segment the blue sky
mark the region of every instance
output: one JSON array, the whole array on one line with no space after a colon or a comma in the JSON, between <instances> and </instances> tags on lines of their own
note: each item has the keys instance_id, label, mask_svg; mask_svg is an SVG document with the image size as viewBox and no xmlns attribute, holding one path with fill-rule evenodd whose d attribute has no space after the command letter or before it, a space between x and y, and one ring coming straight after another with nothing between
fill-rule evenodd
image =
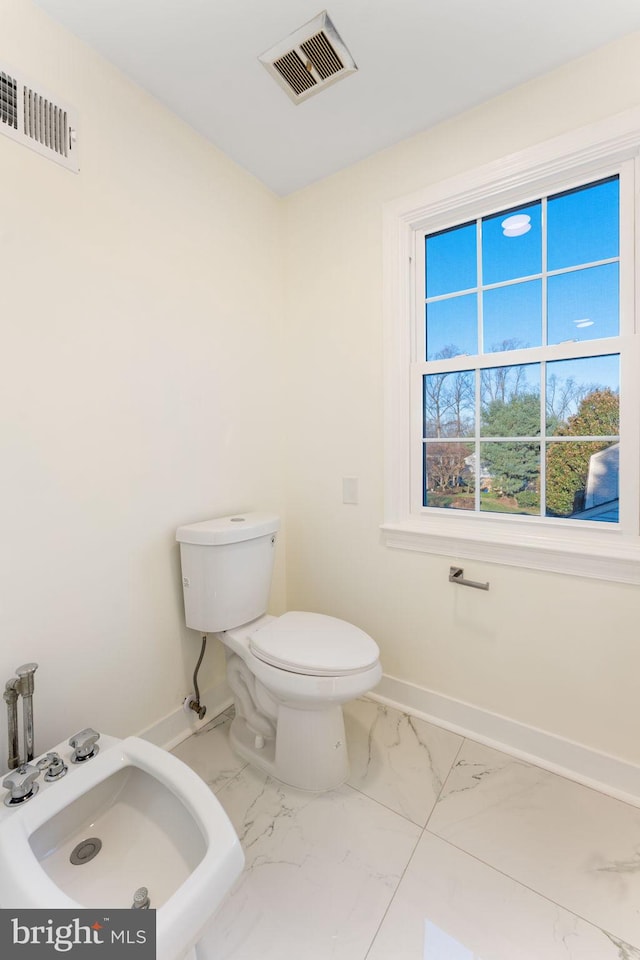
<instances>
[{"instance_id":1,"label":"blue sky","mask_svg":"<svg viewBox=\"0 0 640 960\"><path fill-rule=\"evenodd\" d=\"M619 256L618 179L613 178L547 198L547 270L562 270ZM581 268L547 278L548 343L616 336L618 332L618 263ZM500 284L541 273L543 262L542 202L502 211L482 220L482 284ZM505 341L513 341L514 347L539 346L542 342L542 281L537 278L483 291L484 353L501 348ZM426 237L426 299L477 289L477 228L474 222ZM474 355L482 349L478 341L478 292L474 292L426 303L427 360L455 344L456 353ZM527 218L521 233L523 218Z\"/></svg>"}]
</instances>

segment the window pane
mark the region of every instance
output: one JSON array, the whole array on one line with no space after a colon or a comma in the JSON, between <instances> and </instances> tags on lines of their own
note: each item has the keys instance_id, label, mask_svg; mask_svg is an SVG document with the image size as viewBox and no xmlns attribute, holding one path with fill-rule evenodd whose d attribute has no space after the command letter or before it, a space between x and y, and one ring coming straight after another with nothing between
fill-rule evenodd
<instances>
[{"instance_id":1,"label":"window pane","mask_svg":"<svg viewBox=\"0 0 640 960\"><path fill-rule=\"evenodd\" d=\"M426 508L479 511L485 515L516 514L563 519L555 528L567 527L566 518L618 523L620 354L616 340L620 334L620 178L613 176L591 184L541 197L469 222L425 237L425 362L422 380L422 458L422 502Z\"/></svg>"},{"instance_id":2,"label":"window pane","mask_svg":"<svg viewBox=\"0 0 640 960\"><path fill-rule=\"evenodd\" d=\"M477 257L476 226L475 222L427 236L425 240L426 275L426 294L428 298L475 288L477 284Z\"/></svg>"},{"instance_id":3,"label":"window pane","mask_svg":"<svg viewBox=\"0 0 640 960\"><path fill-rule=\"evenodd\" d=\"M475 371L463 371L458 373L428 375L423 377L424 407L424 437L467 437L475 435Z\"/></svg>"},{"instance_id":4,"label":"window pane","mask_svg":"<svg viewBox=\"0 0 640 960\"><path fill-rule=\"evenodd\" d=\"M482 228L483 284L492 284L539 274L542 268L541 205L538 201L534 204L512 209L483 219Z\"/></svg>"},{"instance_id":5,"label":"window pane","mask_svg":"<svg viewBox=\"0 0 640 960\"><path fill-rule=\"evenodd\" d=\"M427 360L442 359L464 354L473 355L478 353L477 294L470 294L430 303L426 307L426 338Z\"/></svg>"},{"instance_id":6,"label":"window pane","mask_svg":"<svg viewBox=\"0 0 640 960\"><path fill-rule=\"evenodd\" d=\"M619 502L619 443L604 443L600 441L558 441L547 444L547 516L610 522L618 522Z\"/></svg>"},{"instance_id":7,"label":"window pane","mask_svg":"<svg viewBox=\"0 0 640 960\"><path fill-rule=\"evenodd\" d=\"M619 186L617 177L593 185L566 192L549 198L547 210L548 224L548 270L555 270L619 256Z\"/></svg>"},{"instance_id":8,"label":"window pane","mask_svg":"<svg viewBox=\"0 0 640 960\"><path fill-rule=\"evenodd\" d=\"M540 364L534 364L489 368L481 371L481 436L501 437L538 436L541 431L540 387Z\"/></svg>"},{"instance_id":9,"label":"window pane","mask_svg":"<svg viewBox=\"0 0 640 960\"><path fill-rule=\"evenodd\" d=\"M486 290L483 295L483 352L495 352L530 347L540 346L542 342L542 284L539 279Z\"/></svg>"},{"instance_id":10,"label":"window pane","mask_svg":"<svg viewBox=\"0 0 640 960\"><path fill-rule=\"evenodd\" d=\"M619 432L619 355L606 356L551 362L546 364L546 431L548 435L567 436L597 436L602 435L617 436Z\"/></svg>"},{"instance_id":11,"label":"window pane","mask_svg":"<svg viewBox=\"0 0 640 960\"><path fill-rule=\"evenodd\" d=\"M569 341L582 341L617 336L619 332L619 297L618 264L613 263L548 277L548 343L553 344Z\"/></svg>"},{"instance_id":12,"label":"window pane","mask_svg":"<svg viewBox=\"0 0 640 960\"><path fill-rule=\"evenodd\" d=\"M430 507L470 510L475 509L475 482L472 457L474 449L474 443L448 442L442 441L425 443L423 506Z\"/></svg>"},{"instance_id":13,"label":"window pane","mask_svg":"<svg viewBox=\"0 0 640 960\"><path fill-rule=\"evenodd\" d=\"M540 515L540 444L510 441L504 442L485 442L480 445L481 469L481 511L502 513Z\"/></svg>"}]
</instances>

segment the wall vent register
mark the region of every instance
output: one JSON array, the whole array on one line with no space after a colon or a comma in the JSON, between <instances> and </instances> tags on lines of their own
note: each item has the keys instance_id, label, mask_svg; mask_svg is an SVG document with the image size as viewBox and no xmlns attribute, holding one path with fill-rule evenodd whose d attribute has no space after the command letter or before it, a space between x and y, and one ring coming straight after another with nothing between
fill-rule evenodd
<instances>
[{"instance_id":1,"label":"wall vent register","mask_svg":"<svg viewBox=\"0 0 640 960\"><path fill-rule=\"evenodd\" d=\"M39 90L18 74L0 65L0 132L74 172L79 170L77 151L77 125L73 109Z\"/></svg>"}]
</instances>

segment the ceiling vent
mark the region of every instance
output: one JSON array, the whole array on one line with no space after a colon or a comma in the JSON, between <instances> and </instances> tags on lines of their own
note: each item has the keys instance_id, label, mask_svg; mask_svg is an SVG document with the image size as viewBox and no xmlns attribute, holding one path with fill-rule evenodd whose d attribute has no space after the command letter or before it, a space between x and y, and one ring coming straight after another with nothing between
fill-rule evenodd
<instances>
[{"instance_id":1,"label":"ceiling vent","mask_svg":"<svg viewBox=\"0 0 640 960\"><path fill-rule=\"evenodd\" d=\"M0 68L0 132L75 172L79 170L77 154L76 126L73 109L35 90L31 84L14 72Z\"/></svg>"},{"instance_id":2,"label":"ceiling vent","mask_svg":"<svg viewBox=\"0 0 640 960\"><path fill-rule=\"evenodd\" d=\"M334 83L357 71L356 63L334 26L326 11L325 11L259 57L264 66L295 103L300 103Z\"/></svg>"}]
</instances>

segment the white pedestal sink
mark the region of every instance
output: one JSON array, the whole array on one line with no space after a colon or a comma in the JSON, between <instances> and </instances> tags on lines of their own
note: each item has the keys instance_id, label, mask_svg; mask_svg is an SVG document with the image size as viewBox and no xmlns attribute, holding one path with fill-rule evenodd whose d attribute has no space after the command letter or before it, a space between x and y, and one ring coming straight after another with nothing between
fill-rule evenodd
<instances>
[{"instance_id":1,"label":"white pedestal sink","mask_svg":"<svg viewBox=\"0 0 640 960\"><path fill-rule=\"evenodd\" d=\"M157 960L179 960L195 945L212 915L243 868L244 858L239 841L225 813L212 792L190 768L163 750L135 737L119 740L102 736L100 753L81 765L69 763L70 750L65 744L56 748L70 768L58 782L43 783L35 797L11 809L0 804L0 908L129 908L138 887L148 887L151 907L157 910ZM72 864L69 856L78 847L81 864ZM98 853L94 853L94 837L102 843Z\"/></svg>"}]
</instances>

